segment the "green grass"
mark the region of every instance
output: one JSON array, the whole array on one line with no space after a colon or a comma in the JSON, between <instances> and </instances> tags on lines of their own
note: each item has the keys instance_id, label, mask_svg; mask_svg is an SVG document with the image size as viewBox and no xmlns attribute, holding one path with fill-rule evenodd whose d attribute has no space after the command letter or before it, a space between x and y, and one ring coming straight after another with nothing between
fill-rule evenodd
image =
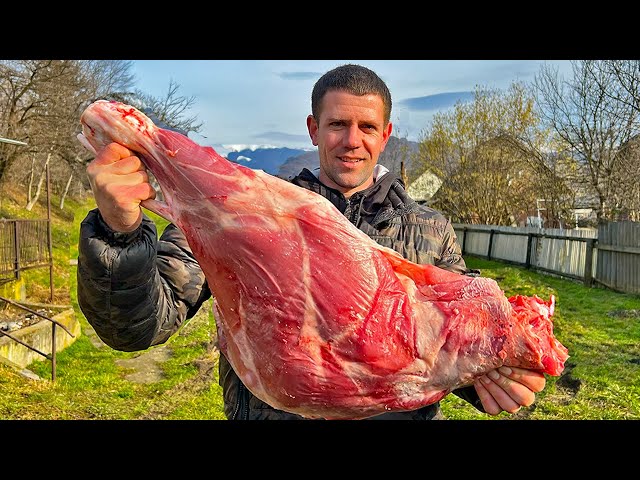
<instances>
[{"instance_id":1,"label":"green grass","mask_svg":"<svg viewBox=\"0 0 640 480\"><path fill-rule=\"evenodd\" d=\"M217 357L210 347L214 328L204 311L188 323L168 342L171 352L169 359L162 364L164 377L161 381L150 384L138 383L127 380L126 375L132 371L118 362L139 356L142 352L119 352L104 346L97 348L92 342L89 334L82 335L68 348L57 354L56 381L51 381L51 361L36 361L28 367L44 380L38 381L28 380L0 363L0 419L9 419L223 419L220 388L217 383ZM199 372L197 364L208 364L208 371L203 374Z\"/></svg>"},{"instance_id":2,"label":"green grass","mask_svg":"<svg viewBox=\"0 0 640 480\"><path fill-rule=\"evenodd\" d=\"M552 294L556 296L556 310L554 316L554 334L570 352L561 381L555 377L548 376L545 390L537 395L535 405L521 410L519 417L535 419L639 419L640 413L640 296L623 294L600 288L588 288L579 283L533 272L501 263L468 258L467 262L470 267L481 269L482 275L496 279L507 295L537 295L544 298ZM449 418L487 418L462 401L451 395L443 403L443 409ZM510 417L504 413L494 418L501 419Z\"/></svg>"},{"instance_id":3,"label":"green grass","mask_svg":"<svg viewBox=\"0 0 640 480\"><path fill-rule=\"evenodd\" d=\"M68 250L56 245L57 274L64 270L70 302L75 307L83 332L75 342L57 355L56 381L51 381L51 361L36 361L28 367L43 379L37 382L26 378L0 363L0 419L223 419L221 393L217 375L217 353L213 346L215 328L209 302L166 343L171 357L162 363L163 379L151 384L137 383L126 379L132 370L121 363L149 352L119 352L96 342L89 325L77 307L74 266L67 259L77 257L79 223L93 205L90 201L71 203L75 213L65 225L62 219L56 237L61 244L68 238ZM445 415L451 419L640 419L640 297L596 288L586 288L582 284L545 275L500 263L468 258L469 267L481 269L483 276L495 278L507 295L521 294L545 297L555 294L557 305L554 322L556 336L570 351L563 377L547 377L546 389L538 395L535 405L522 409L515 417L504 413L494 418L481 414L457 397L449 395L441 402ZM158 222L160 232L167 221L148 213Z\"/></svg>"}]
</instances>

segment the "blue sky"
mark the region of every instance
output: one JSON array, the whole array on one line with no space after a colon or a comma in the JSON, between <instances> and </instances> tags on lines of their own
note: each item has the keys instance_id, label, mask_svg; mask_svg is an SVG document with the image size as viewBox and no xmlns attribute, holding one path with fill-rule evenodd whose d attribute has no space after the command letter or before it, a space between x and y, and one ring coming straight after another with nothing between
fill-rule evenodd
<instances>
[{"instance_id":1,"label":"blue sky","mask_svg":"<svg viewBox=\"0 0 640 480\"><path fill-rule=\"evenodd\" d=\"M394 102L391 117L394 127L394 135L417 141L434 113L451 107L457 99L468 100L476 86L505 89L514 81L531 82L544 63L555 65L563 75L571 73L571 63L567 60L286 60L135 60L132 71L136 77L138 88L154 96L165 97L171 80L179 85L178 95L195 98L194 104L188 115L197 115L203 126L201 134L189 134L199 144L214 146L220 153L234 145L264 145L312 149L306 128L306 118L310 111L310 95L314 83L325 71L344 63L358 63L374 69L388 85Z\"/></svg>"}]
</instances>

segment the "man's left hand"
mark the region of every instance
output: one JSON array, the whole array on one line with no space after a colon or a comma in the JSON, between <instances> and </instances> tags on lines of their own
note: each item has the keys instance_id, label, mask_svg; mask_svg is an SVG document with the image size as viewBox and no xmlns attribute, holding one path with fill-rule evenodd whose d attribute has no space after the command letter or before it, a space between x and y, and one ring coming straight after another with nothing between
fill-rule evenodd
<instances>
[{"instance_id":1,"label":"man's left hand","mask_svg":"<svg viewBox=\"0 0 640 480\"><path fill-rule=\"evenodd\" d=\"M542 391L546 382L544 374L538 371L512 367L501 367L489 372L476 380L474 385L482 403L484 410L490 415L497 415L503 411L515 414L523 406L530 406L535 400L535 393Z\"/></svg>"}]
</instances>

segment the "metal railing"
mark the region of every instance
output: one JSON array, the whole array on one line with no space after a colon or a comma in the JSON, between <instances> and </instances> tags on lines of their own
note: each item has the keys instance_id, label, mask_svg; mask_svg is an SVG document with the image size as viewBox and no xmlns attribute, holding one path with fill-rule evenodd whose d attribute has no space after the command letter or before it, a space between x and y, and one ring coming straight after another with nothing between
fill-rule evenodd
<instances>
[{"instance_id":1,"label":"metal railing","mask_svg":"<svg viewBox=\"0 0 640 480\"><path fill-rule=\"evenodd\" d=\"M47 321L51 322L51 353L45 353L14 336L4 331L0 330L0 334L5 336L51 361L52 363L52 367L51 371L52 381L55 381L56 377L56 327L58 326L64 330L69 335L73 338L75 338L75 336L67 327L56 320L31 309L28 307L12 300L0 296L0 300L42 318Z\"/></svg>"},{"instance_id":2,"label":"metal railing","mask_svg":"<svg viewBox=\"0 0 640 480\"><path fill-rule=\"evenodd\" d=\"M0 219L0 279L12 280L20 278L20 272L27 269L49 266L51 262L50 246L48 240L49 219Z\"/></svg>"}]
</instances>

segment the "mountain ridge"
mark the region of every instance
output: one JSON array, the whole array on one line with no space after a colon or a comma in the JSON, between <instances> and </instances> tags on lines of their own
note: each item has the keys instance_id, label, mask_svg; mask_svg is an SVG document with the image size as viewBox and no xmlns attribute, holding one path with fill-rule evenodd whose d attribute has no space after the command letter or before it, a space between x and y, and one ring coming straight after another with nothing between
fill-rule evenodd
<instances>
[{"instance_id":1,"label":"mountain ridge","mask_svg":"<svg viewBox=\"0 0 640 480\"><path fill-rule=\"evenodd\" d=\"M270 147L246 148L241 150L228 152L226 158L236 163L255 169L260 169L270 174L285 178L289 178L298 174L304 168L311 170L319 166L319 158L317 149L309 150L284 147ZM414 167L414 158L418 150L418 142L410 141L404 138L391 136L385 150L381 153L378 163L382 164L392 172L401 175L401 165L404 160L406 172L410 173Z\"/></svg>"}]
</instances>

